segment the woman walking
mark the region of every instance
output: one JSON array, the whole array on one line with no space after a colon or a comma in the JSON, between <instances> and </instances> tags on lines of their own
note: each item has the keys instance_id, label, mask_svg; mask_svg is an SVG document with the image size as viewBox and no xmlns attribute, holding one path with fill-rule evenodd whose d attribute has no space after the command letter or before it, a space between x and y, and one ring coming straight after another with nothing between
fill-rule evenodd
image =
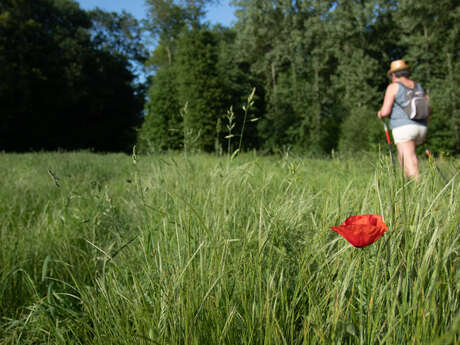
<instances>
[{"instance_id":1,"label":"woman walking","mask_svg":"<svg viewBox=\"0 0 460 345\"><path fill-rule=\"evenodd\" d=\"M408 92L414 92L423 93L422 87L417 83L410 79L410 68L403 59L392 62L389 70L387 74L391 81L386 90L382 107L377 114L380 119L390 116L390 127L397 147L399 164L403 166L404 172L407 177L411 177L418 178L419 174L418 161L415 150L417 146L424 143L426 139L428 118L420 120L411 120L405 110L405 106L408 100Z\"/></svg>"}]
</instances>

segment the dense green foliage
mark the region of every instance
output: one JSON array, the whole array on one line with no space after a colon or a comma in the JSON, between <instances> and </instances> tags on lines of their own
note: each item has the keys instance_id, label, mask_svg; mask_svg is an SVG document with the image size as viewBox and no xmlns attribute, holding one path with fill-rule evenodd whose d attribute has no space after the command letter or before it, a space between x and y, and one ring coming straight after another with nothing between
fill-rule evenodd
<instances>
[{"instance_id":1,"label":"dense green foliage","mask_svg":"<svg viewBox=\"0 0 460 345\"><path fill-rule=\"evenodd\" d=\"M219 26L212 28L201 22L205 2L187 2L180 5L170 1L148 0L150 22L147 26L158 43L147 64L155 71L148 95L145 120L140 130L138 143L141 150L156 150L177 149L189 145L191 149L210 151L223 151L222 145L227 134L225 128L228 123L225 118L228 110L233 106L236 115L234 131L240 133L243 126L242 110L239 106L252 90L251 84L234 60L234 54L231 50L235 37L233 30ZM248 147L257 147L255 131L255 126L248 125L245 129L246 135L244 144Z\"/></svg>"},{"instance_id":2,"label":"dense green foliage","mask_svg":"<svg viewBox=\"0 0 460 345\"><path fill-rule=\"evenodd\" d=\"M392 174L388 159L374 155L352 160L338 157L326 160L281 156L262 157L246 154L231 160L208 155L163 155L153 156L99 155L81 152L62 154L0 154L0 282L0 343L4 345L21 344L305 344L433 344L454 345L460 343L460 203L458 178L445 184L430 163L423 159L420 181L403 181L398 174ZM380 213L390 228L377 242L363 249L354 248L328 227L342 223L349 215ZM460 171L459 160L438 162L447 178Z\"/></svg>"},{"instance_id":3,"label":"dense green foliage","mask_svg":"<svg viewBox=\"0 0 460 345\"><path fill-rule=\"evenodd\" d=\"M141 24L129 13L108 13L101 10L83 11L75 0L3 0L0 5L0 150L15 151L89 148L104 151L130 151L135 143L140 151L150 152L182 149L221 152L256 149L266 152L293 151L303 153L329 154L333 151L350 152L375 150L384 140L381 123L376 117L387 83L386 73L392 60L403 58L412 66L412 77L424 87L431 99L432 114L428 144L433 152L460 155L460 111L458 97L460 86L460 7L455 0L428 0L421 2L410 0L277 0L234 0L236 20L232 27L212 26L204 20L205 8L214 0L146 0L146 18ZM255 87L256 91L250 108L246 101ZM149 55L144 47L149 45L153 48ZM235 139L227 146L229 136Z\"/></svg>"},{"instance_id":4,"label":"dense green foliage","mask_svg":"<svg viewBox=\"0 0 460 345\"><path fill-rule=\"evenodd\" d=\"M1 0L0 8L0 150L16 151L91 148L97 150L116 151L129 149L135 142L136 136L133 128L140 124L144 98L142 88L136 86L130 61L145 59L140 41L137 21L129 14L105 13L99 10L89 13L81 10L76 2L71 0Z\"/></svg>"},{"instance_id":5,"label":"dense green foliage","mask_svg":"<svg viewBox=\"0 0 460 345\"><path fill-rule=\"evenodd\" d=\"M413 78L422 84L430 96L433 112L428 143L433 151L460 154L460 116L457 93L460 88L460 8L456 0L409 1L367 0L320 0L291 1L247 0L235 1L237 20L233 27L225 30L225 41L216 28L211 29L196 16L188 15L192 7L159 0L150 0L150 17L158 18L160 5L163 18L174 19L168 30L154 31L159 43L150 61L157 71L151 86L153 94L158 95L157 89L163 89L163 69L175 69L168 82L168 86L173 85L178 95L175 105L169 112L163 106L164 99L152 98L148 100L147 115L140 133L145 142L160 143L159 149L181 147L183 138L176 136L171 143L168 121L188 102L192 119L199 113L200 148L213 148L210 144L216 136L225 141L219 134L219 123L226 124L225 111L232 106L235 111L241 111L244 100L252 88L256 87L256 107L252 112L261 119L244 142L247 146L272 151L289 149L305 152L327 153L334 149L353 152L373 149L383 141L381 124L376 117L387 84L386 73L392 60L404 57L412 67ZM158 134L151 124L162 123L162 133ZM236 113L236 121L241 128L242 114ZM204 45L203 36L210 37Z\"/></svg>"}]
</instances>

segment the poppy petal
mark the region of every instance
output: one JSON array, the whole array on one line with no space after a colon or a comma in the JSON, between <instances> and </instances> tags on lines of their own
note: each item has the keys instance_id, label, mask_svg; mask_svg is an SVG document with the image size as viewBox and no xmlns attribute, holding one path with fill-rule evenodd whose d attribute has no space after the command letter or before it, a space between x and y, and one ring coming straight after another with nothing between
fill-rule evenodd
<instances>
[{"instance_id":1,"label":"poppy petal","mask_svg":"<svg viewBox=\"0 0 460 345\"><path fill-rule=\"evenodd\" d=\"M366 215L352 216L347 218L343 224L331 227L331 229L342 236L355 247L364 247L373 243L379 239L387 230L388 228L380 215L370 214Z\"/></svg>"}]
</instances>

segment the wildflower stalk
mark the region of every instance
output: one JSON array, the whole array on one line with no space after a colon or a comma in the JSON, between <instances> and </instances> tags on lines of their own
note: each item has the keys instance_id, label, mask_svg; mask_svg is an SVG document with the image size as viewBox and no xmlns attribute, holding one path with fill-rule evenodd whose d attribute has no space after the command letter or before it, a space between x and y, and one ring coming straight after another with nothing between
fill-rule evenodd
<instances>
[{"instance_id":1,"label":"wildflower stalk","mask_svg":"<svg viewBox=\"0 0 460 345\"><path fill-rule=\"evenodd\" d=\"M224 138L228 140L228 144L227 151L228 155L230 155L231 147L231 140L234 136L234 134L232 132L235 126L235 117L233 109L233 106L231 106L229 110L227 112L226 117L228 122L226 126L228 131L228 135Z\"/></svg>"},{"instance_id":2,"label":"wildflower stalk","mask_svg":"<svg viewBox=\"0 0 460 345\"><path fill-rule=\"evenodd\" d=\"M254 87L251 93L248 98L247 103L244 107L243 105L244 117L241 131L239 144L238 149L238 153L241 149L243 136L245 128L247 118L249 109L253 106L254 102L254 97L256 89Z\"/></svg>"},{"instance_id":3,"label":"wildflower stalk","mask_svg":"<svg viewBox=\"0 0 460 345\"><path fill-rule=\"evenodd\" d=\"M194 132L193 128L189 128L188 123L188 102L186 102L186 103L180 113L180 114L182 118L183 127L184 145L184 155L187 159L187 155L189 151L193 148L194 143L196 143L201 135L201 131L197 131L199 132L194 136Z\"/></svg>"}]
</instances>

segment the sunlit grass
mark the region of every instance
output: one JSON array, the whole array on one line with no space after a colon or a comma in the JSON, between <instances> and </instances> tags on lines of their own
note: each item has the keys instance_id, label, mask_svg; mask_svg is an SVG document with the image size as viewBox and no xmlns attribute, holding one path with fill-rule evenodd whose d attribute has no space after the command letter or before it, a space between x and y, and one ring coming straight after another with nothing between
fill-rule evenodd
<instances>
[{"instance_id":1,"label":"sunlit grass","mask_svg":"<svg viewBox=\"0 0 460 345\"><path fill-rule=\"evenodd\" d=\"M234 159L204 155L185 156L178 154L132 157L121 155L97 155L89 153L62 153L58 154L0 155L2 187L0 191L0 276L1 344L386 344L455 344L459 343L460 263L459 256L460 220L459 181L454 178L446 184L432 166L424 160L420 181L405 181L386 157L369 155L358 159L308 159L286 156L261 157L254 154L241 155ZM371 246L362 249L354 248L328 228L349 216L367 213L381 214L390 228L384 236ZM439 165L450 179L458 170L458 162L448 161Z\"/></svg>"}]
</instances>

